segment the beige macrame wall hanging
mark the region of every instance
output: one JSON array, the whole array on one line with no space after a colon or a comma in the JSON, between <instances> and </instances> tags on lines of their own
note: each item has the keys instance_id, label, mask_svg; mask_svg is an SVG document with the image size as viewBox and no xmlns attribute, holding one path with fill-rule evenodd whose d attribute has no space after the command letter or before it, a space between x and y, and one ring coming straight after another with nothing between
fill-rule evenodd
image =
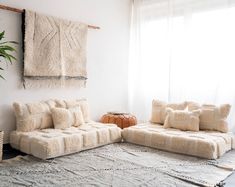
<instances>
[{"instance_id":1,"label":"beige macrame wall hanging","mask_svg":"<svg viewBox=\"0 0 235 187\"><path fill-rule=\"evenodd\" d=\"M86 52L87 32L88 28L99 29L99 27L88 25L78 22L65 20L63 19L41 14L28 10L22 10L2 5L0 5L0 8L3 9L22 13L23 23L22 22L23 28L24 47L23 78L25 88L41 88L48 87L46 88L77 87L85 87L87 78L86 63Z\"/></svg>"}]
</instances>

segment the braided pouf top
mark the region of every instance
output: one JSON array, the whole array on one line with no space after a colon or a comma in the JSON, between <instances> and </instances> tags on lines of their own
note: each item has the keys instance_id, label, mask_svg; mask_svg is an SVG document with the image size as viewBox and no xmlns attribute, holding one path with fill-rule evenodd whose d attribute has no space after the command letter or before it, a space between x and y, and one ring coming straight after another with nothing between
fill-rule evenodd
<instances>
[{"instance_id":1,"label":"braided pouf top","mask_svg":"<svg viewBox=\"0 0 235 187\"><path fill-rule=\"evenodd\" d=\"M137 123L137 119L134 115L125 113L108 113L104 115L103 115L100 121L103 123L113 123L117 125L119 127L123 129L124 128L138 124Z\"/></svg>"}]
</instances>

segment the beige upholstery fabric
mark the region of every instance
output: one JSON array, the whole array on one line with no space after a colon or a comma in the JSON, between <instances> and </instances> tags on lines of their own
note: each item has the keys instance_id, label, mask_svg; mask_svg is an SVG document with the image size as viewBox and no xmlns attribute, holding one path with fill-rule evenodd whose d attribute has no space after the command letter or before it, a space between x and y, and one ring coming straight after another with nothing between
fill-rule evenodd
<instances>
[{"instance_id":1,"label":"beige upholstery fabric","mask_svg":"<svg viewBox=\"0 0 235 187\"><path fill-rule=\"evenodd\" d=\"M56 100L56 107L66 108L70 108L78 106L80 106L82 111L83 117L85 122L91 122L89 107L88 103L86 99L82 99L78 100Z\"/></svg>"},{"instance_id":2,"label":"beige upholstery fabric","mask_svg":"<svg viewBox=\"0 0 235 187\"><path fill-rule=\"evenodd\" d=\"M199 120L200 110L189 111L181 110L174 110L170 108L168 108L166 109L167 115L166 119L164 123L164 128L174 128L182 130L197 131L199 131Z\"/></svg>"},{"instance_id":3,"label":"beige upholstery fabric","mask_svg":"<svg viewBox=\"0 0 235 187\"><path fill-rule=\"evenodd\" d=\"M200 126L198 127L202 130L214 130L222 132L228 132L228 124L226 120L229 114L231 107L229 104L224 104L219 106L211 105L204 105L200 106L199 104L191 102L188 102L188 109L191 110L198 108L196 109L201 109L200 122Z\"/></svg>"},{"instance_id":4,"label":"beige upholstery fabric","mask_svg":"<svg viewBox=\"0 0 235 187\"><path fill-rule=\"evenodd\" d=\"M211 159L215 159L221 156L226 152L230 150L235 148L235 138L233 133L222 133L215 131L201 131L197 132L189 131L183 131L176 129L166 129L162 127L164 126L148 123L139 125L123 129L122 134L123 137L126 142L147 146L164 150L173 152L195 156Z\"/></svg>"},{"instance_id":5,"label":"beige upholstery fabric","mask_svg":"<svg viewBox=\"0 0 235 187\"><path fill-rule=\"evenodd\" d=\"M113 124L105 124L92 122L78 127L71 127L63 130L59 129L49 129L37 130L30 132L23 132L13 131L10 136L10 143L12 147L26 153L42 159L46 159L60 156L77 152L84 150L89 149L108 144L121 141L121 129Z\"/></svg>"},{"instance_id":6,"label":"beige upholstery fabric","mask_svg":"<svg viewBox=\"0 0 235 187\"><path fill-rule=\"evenodd\" d=\"M174 103L168 104L162 101L157 100L153 100L152 103L152 111L151 120L149 120L153 123L164 124L164 123L166 116L166 108L171 108L175 110L184 110L186 108L187 104L186 102L180 103Z\"/></svg>"},{"instance_id":7,"label":"beige upholstery fabric","mask_svg":"<svg viewBox=\"0 0 235 187\"><path fill-rule=\"evenodd\" d=\"M68 109L60 108L52 108L51 113L52 111L52 116L55 130L56 129L63 129L68 128L72 126L77 126L77 127L84 124L84 121L83 116L81 110L79 106L71 108Z\"/></svg>"},{"instance_id":8,"label":"beige upholstery fabric","mask_svg":"<svg viewBox=\"0 0 235 187\"><path fill-rule=\"evenodd\" d=\"M16 118L16 127L17 131L23 131L25 132L32 131L36 129L40 129L49 128L53 127L53 124L50 109L54 107L55 107L56 103L52 100L47 100L49 101L45 101L34 103L30 103L26 104L14 102L13 106Z\"/></svg>"}]
</instances>

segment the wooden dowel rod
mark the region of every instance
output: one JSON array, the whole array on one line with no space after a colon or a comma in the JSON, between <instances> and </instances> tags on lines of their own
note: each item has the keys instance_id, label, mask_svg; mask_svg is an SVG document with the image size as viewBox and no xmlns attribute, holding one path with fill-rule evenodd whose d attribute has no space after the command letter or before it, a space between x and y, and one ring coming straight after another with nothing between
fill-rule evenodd
<instances>
[{"instance_id":1,"label":"wooden dowel rod","mask_svg":"<svg viewBox=\"0 0 235 187\"><path fill-rule=\"evenodd\" d=\"M0 9L7 10L19 13L22 13L23 11L23 10L11 7L3 5L0 5Z\"/></svg>"},{"instance_id":2,"label":"wooden dowel rod","mask_svg":"<svg viewBox=\"0 0 235 187\"><path fill-rule=\"evenodd\" d=\"M19 13L23 13L23 10L21 9L10 7L5 5L1 5L0 3L0 9L11 11ZM91 25L88 25L88 28L93 29L100 29L100 27Z\"/></svg>"}]
</instances>

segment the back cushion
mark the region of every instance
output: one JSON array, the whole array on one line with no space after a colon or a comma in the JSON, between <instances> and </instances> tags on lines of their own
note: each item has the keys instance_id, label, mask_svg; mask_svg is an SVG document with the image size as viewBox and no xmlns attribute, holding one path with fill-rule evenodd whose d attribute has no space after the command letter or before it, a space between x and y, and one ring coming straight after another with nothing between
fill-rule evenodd
<instances>
[{"instance_id":1,"label":"back cushion","mask_svg":"<svg viewBox=\"0 0 235 187\"><path fill-rule=\"evenodd\" d=\"M199 104L191 102L189 102L188 105L188 110L190 110L201 109L200 122L199 128L202 130L213 130L223 132L228 132L228 124L226 120L229 114L231 107L229 104L224 104L219 106L211 105L204 105L200 106Z\"/></svg>"},{"instance_id":2,"label":"back cushion","mask_svg":"<svg viewBox=\"0 0 235 187\"><path fill-rule=\"evenodd\" d=\"M85 122L89 122L91 121L89 107L88 103L86 99L81 99L77 100L56 100L56 107L65 108L74 108L72 107L80 106L83 116Z\"/></svg>"},{"instance_id":3,"label":"back cushion","mask_svg":"<svg viewBox=\"0 0 235 187\"><path fill-rule=\"evenodd\" d=\"M16 103L18 102L13 103L13 106L16 118L16 130L19 131L27 132L32 131L37 129L52 128L53 128L53 123L50 109L54 107L55 107L56 104L54 100L47 100L49 101L44 101L33 103L24 104L22 103Z\"/></svg>"},{"instance_id":4,"label":"back cushion","mask_svg":"<svg viewBox=\"0 0 235 187\"><path fill-rule=\"evenodd\" d=\"M175 110L184 110L186 108L187 104L187 102L179 103L174 103L168 104L162 101L158 100L153 100L152 103L152 112L151 119L150 121L154 123L163 124L164 124L164 123L166 116L166 108L171 108Z\"/></svg>"}]
</instances>

